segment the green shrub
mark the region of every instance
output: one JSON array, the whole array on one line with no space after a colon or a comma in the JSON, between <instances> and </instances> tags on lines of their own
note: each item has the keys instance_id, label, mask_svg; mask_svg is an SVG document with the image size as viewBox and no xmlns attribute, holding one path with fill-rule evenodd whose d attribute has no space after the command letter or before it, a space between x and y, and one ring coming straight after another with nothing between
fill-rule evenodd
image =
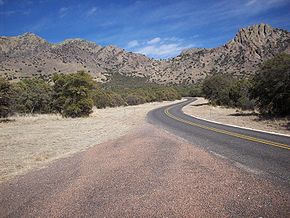
<instances>
[{"instance_id":1,"label":"green shrub","mask_svg":"<svg viewBox=\"0 0 290 218\"><path fill-rule=\"evenodd\" d=\"M128 105L136 105L140 104L145 103L145 99L142 97L131 94L127 96L125 100Z\"/></svg>"},{"instance_id":2,"label":"green shrub","mask_svg":"<svg viewBox=\"0 0 290 218\"><path fill-rule=\"evenodd\" d=\"M8 117L8 116L12 111L11 112L12 94L12 87L8 81L1 77L0 78L0 117L4 117L4 118Z\"/></svg>"},{"instance_id":3,"label":"green shrub","mask_svg":"<svg viewBox=\"0 0 290 218\"><path fill-rule=\"evenodd\" d=\"M210 77L205 78L205 79L202 86L202 90L206 98L210 100L212 104L223 105L232 106L233 104L229 96L230 89L232 84L232 78L231 78L227 75L219 74L217 74Z\"/></svg>"},{"instance_id":4,"label":"green shrub","mask_svg":"<svg viewBox=\"0 0 290 218\"><path fill-rule=\"evenodd\" d=\"M222 105L230 107L236 107L245 110L254 109L255 104L254 100L250 99L250 90L252 85L250 81L246 79L239 79L232 77L229 75L218 74L220 75L214 75L205 79L203 83L202 90L206 98L210 100L212 104Z\"/></svg>"},{"instance_id":5,"label":"green shrub","mask_svg":"<svg viewBox=\"0 0 290 218\"><path fill-rule=\"evenodd\" d=\"M34 78L32 79L25 79L15 84L13 84L13 104L12 109L14 112L21 113L48 113L52 112L51 104L52 100L52 89L50 85L48 83L41 79Z\"/></svg>"},{"instance_id":6,"label":"green shrub","mask_svg":"<svg viewBox=\"0 0 290 218\"><path fill-rule=\"evenodd\" d=\"M93 88L95 84L90 75L82 71L74 74L62 75L64 74L58 75L54 75L53 79L54 83L53 90L53 105L54 109L60 113L65 117L82 117L89 116L90 113L92 113L93 101Z\"/></svg>"},{"instance_id":7,"label":"green shrub","mask_svg":"<svg viewBox=\"0 0 290 218\"><path fill-rule=\"evenodd\" d=\"M290 115L290 55L286 54L281 54L264 63L259 70L255 75L253 79L253 86L251 90L251 97L257 101L257 105L262 113L277 115Z\"/></svg>"},{"instance_id":8,"label":"green shrub","mask_svg":"<svg viewBox=\"0 0 290 218\"><path fill-rule=\"evenodd\" d=\"M255 104L254 100L251 100L250 97L250 93L249 91L252 85L250 81L246 79L243 79L239 80L233 80L233 82L231 85L229 92L229 98L230 98L232 102L234 107L240 108L243 110L253 110L255 106Z\"/></svg>"}]
</instances>

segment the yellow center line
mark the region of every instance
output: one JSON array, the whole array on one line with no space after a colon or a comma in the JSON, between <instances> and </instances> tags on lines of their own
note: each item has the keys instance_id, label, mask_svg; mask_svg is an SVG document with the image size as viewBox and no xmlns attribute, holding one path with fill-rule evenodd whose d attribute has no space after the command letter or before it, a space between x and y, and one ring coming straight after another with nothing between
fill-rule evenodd
<instances>
[{"instance_id":1,"label":"yellow center line","mask_svg":"<svg viewBox=\"0 0 290 218\"><path fill-rule=\"evenodd\" d=\"M173 106L166 108L164 111L165 114L169 117L180 122L191 125L191 126L195 126L212 131L223 134L250 141L257 142L264 144L271 145L276 147L283 148L289 150L290 150L290 149L289 145L271 141L266 140L257 138L250 136L245 135L237 133L224 130L211 127L200 124L185 120L175 116L169 112L170 109L174 107L175 106Z\"/></svg>"}]
</instances>

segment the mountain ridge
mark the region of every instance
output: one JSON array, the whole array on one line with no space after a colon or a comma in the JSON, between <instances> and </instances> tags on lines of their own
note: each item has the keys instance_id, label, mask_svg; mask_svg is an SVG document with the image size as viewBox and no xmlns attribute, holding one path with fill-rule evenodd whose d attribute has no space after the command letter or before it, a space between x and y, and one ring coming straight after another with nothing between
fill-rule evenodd
<instances>
[{"instance_id":1,"label":"mountain ridge","mask_svg":"<svg viewBox=\"0 0 290 218\"><path fill-rule=\"evenodd\" d=\"M50 79L53 73L69 73L84 70L91 74L96 81L107 82L114 73L119 73L128 76L146 77L149 81L164 84L170 84L193 83L198 81L208 75L214 73L225 73L248 76L264 61L282 52L290 53L290 33L285 30L274 28L267 24L259 24L240 29L232 40L221 46L214 48L192 48L182 51L178 56L165 60L157 60L144 55L127 51L114 45L100 46L93 42L78 38L74 39L67 39L59 43L51 43L33 33L25 33L19 36L14 36L10 37L4 36L0 36L0 74L10 80L17 80L32 77L41 77L45 79Z\"/></svg>"}]
</instances>

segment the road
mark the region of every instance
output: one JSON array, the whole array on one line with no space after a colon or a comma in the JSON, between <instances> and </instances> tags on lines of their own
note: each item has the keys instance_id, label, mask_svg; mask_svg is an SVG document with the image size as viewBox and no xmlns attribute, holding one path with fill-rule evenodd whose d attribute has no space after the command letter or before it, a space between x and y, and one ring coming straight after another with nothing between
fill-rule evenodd
<instances>
[{"instance_id":1,"label":"road","mask_svg":"<svg viewBox=\"0 0 290 218\"><path fill-rule=\"evenodd\" d=\"M262 177L260 172L266 172L280 178L284 181L290 176L286 169L289 165L289 150L283 148L250 141L219 133L204 127L217 128L233 132L235 129L229 129L225 126L220 126L196 120L180 113L182 106L192 101L193 99L186 102L152 111L148 116L149 121L155 124L145 124L137 127L128 134L117 139L98 144L84 151L67 158L57 160L44 168L32 170L26 174L0 184L0 217L173 217L290 217L290 194L289 183L279 182ZM281 145L287 143L288 138L278 137L265 134L263 140L279 142ZM256 136L261 141L262 137L256 133L252 133L251 137ZM247 133L238 129L240 135ZM156 124L163 125L161 129Z\"/></svg>"},{"instance_id":2,"label":"road","mask_svg":"<svg viewBox=\"0 0 290 218\"><path fill-rule=\"evenodd\" d=\"M233 164L248 171L273 178L284 182L289 183L290 179L290 137L266 133L228 126L205 121L187 115L182 112L182 108L186 105L196 100L195 98L188 98L187 101L164 107L153 110L148 115L149 122L160 126L187 140L193 144L197 145L209 151L218 156L233 162Z\"/></svg>"}]
</instances>

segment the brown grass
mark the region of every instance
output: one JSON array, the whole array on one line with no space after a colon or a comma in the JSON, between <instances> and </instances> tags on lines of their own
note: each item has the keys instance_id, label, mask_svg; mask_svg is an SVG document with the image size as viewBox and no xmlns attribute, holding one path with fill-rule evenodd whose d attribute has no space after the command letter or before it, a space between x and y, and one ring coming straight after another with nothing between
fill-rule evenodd
<instances>
[{"instance_id":1,"label":"brown grass","mask_svg":"<svg viewBox=\"0 0 290 218\"><path fill-rule=\"evenodd\" d=\"M127 133L136 126L142 125L145 121L145 117L148 111L158 107L173 103L171 102L165 102L161 103L150 103L136 106L101 109L95 109L92 115L87 118L63 118L59 115L14 116L10 118L11 122L4 122L0 123L0 182L9 179L16 175L24 173L33 168L45 166L45 164L59 158L66 157L77 152L81 151L100 143L117 138Z\"/></svg>"}]
</instances>

